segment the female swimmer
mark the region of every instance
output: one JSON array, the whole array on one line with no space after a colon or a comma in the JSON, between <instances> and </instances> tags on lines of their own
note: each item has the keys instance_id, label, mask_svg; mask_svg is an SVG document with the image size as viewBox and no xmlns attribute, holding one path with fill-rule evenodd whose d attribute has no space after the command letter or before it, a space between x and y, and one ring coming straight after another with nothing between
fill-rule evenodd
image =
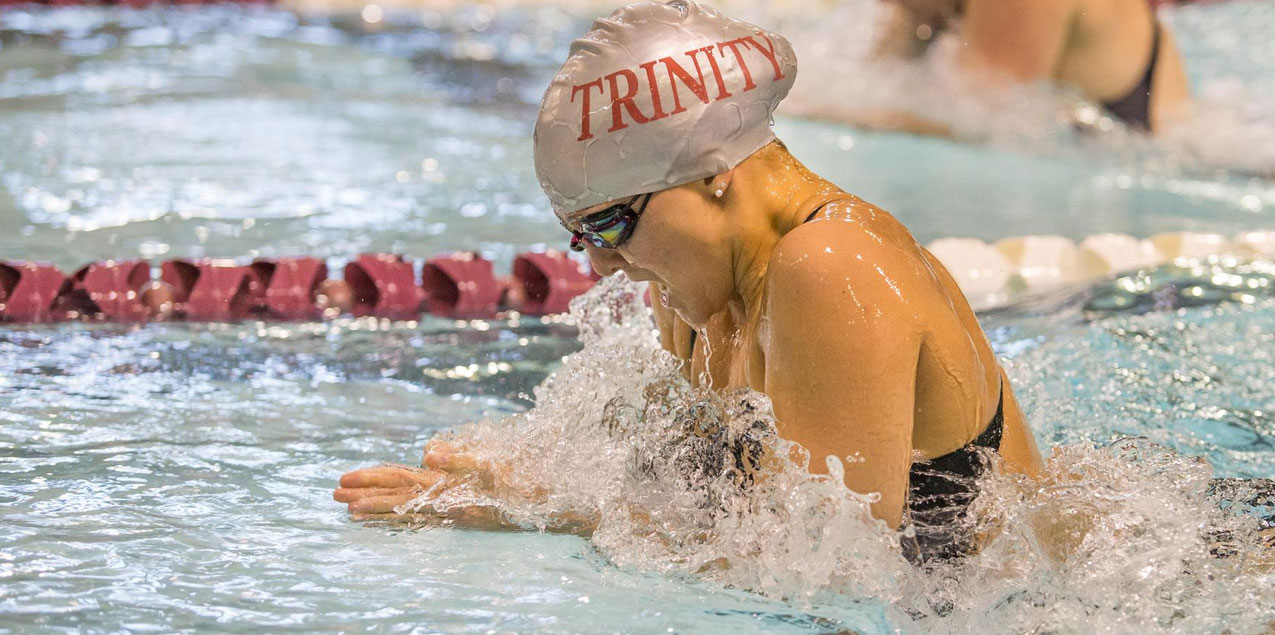
<instances>
[{"instance_id":1,"label":"female swimmer","mask_svg":"<svg viewBox=\"0 0 1275 635\"><path fill-rule=\"evenodd\" d=\"M953 528L975 494L974 478L985 469L984 452L999 452L1001 469L1036 476L1042 460L1007 380L964 297L944 268L889 214L808 171L773 135L770 115L796 79L796 60L784 38L685 0L630 5L595 23L571 48L568 60L547 90L535 131L535 169L561 223L571 234L571 248L586 251L596 272L650 282L663 346L685 360L686 377L718 389L749 387L771 398L780 435L809 449L812 472L825 472L825 456L858 457L845 465L845 484L854 491L880 493L870 511L891 527L915 526L914 554L922 559L955 557L973 548L971 536ZM389 512L458 471L491 470L460 448L431 442L422 469L379 466L345 474L334 496L357 514ZM477 513L461 519L479 527L496 519ZM590 531L586 520L573 528Z\"/></svg>"},{"instance_id":2,"label":"female swimmer","mask_svg":"<svg viewBox=\"0 0 1275 635\"><path fill-rule=\"evenodd\" d=\"M1152 6L1144 0L888 0L888 5L875 53L879 59L904 59L920 57L942 32L954 32L961 44L956 65L966 72L1001 77L1018 82L1047 80L1074 87L1132 128L1158 132L1188 98L1188 86L1180 54L1169 29L1157 20ZM900 128L915 132L936 132L936 125L899 113L871 115L861 122L870 126Z\"/></svg>"}]
</instances>

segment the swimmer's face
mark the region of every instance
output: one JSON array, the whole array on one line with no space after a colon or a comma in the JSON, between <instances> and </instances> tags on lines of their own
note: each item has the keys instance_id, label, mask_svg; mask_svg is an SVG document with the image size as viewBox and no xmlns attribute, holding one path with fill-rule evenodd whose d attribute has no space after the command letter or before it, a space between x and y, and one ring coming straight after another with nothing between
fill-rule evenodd
<instances>
[{"instance_id":1,"label":"swimmer's face","mask_svg":"<svg viewBox=\"0 0 1275 635\"><path fill-rule=\"evenodd\" d=\"M606 277L622 270L633 280L657 282L666 290L666 303L691 325L703 325L713 315L725 309L734 290L731 254L731 236L721 200L715 198L705 181L697 181L658 192L651 197L632 234L616 249L599 248L585 241L585 250L595 271ZM580 219L629 199L625 198L601 204L565 216L561 219L568 228L577 229ZM661 298L653 294L652 302L660 302Z\"/></svg>"}]
</instances>

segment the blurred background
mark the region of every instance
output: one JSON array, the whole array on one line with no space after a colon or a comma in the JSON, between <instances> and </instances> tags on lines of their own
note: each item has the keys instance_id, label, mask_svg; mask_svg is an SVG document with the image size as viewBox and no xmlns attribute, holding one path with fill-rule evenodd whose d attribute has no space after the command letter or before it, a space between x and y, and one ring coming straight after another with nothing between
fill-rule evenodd
<instances>
[{"instance_id":1,"label":"blurred background","mask_svg":"<svg viewBox=\"0 0 1275 635\"><path fill-rule=\"evenodd\" d=\"M518 249L566 244L531 171L530 133L540 96L574 36L613 7L607 2L400 2L369 4L320 0L274 4L8 5L0 9L0 239L0 257L49 260L68 269L94 258L312 255L339 260L367 250L406 252L421 257L442 249L476 249L505 265ZM952 86L939 62L881 63L869 51L884 2L855 0L785 3L729 0L721 8L790 36L800 59L800 76L775 125L781 138L816 171L899 216L923 242L956 235L991 240L1027 234L1054 234L1076 240L1101 232L1123 232L1142 238L1169 231L1235 232L1269 227L1275 200L1275 60L1268 37L1275 27L1275 4L1250 0L1161 6L1158 19L1172 30L1183 55L1193 96L1192 113L1171 131L1151 136L1132 132L1068 88L1040 81L972 94ZM911 112L952 129L954 138L926 137L850 126L869 110Z\"/></svg>"}]
</instances>

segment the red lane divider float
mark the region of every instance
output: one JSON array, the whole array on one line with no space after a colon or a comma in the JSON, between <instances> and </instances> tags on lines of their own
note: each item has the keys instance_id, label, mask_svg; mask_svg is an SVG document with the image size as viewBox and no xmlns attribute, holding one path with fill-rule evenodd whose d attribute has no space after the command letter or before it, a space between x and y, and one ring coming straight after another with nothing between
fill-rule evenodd
<instances>
[{"instance_id":1,"label":"red lane divider float","mask_svg":"<svg viewBox=\"0 0 1275 635\"><path fill-rule=\"evenodd\" d=\"M185 318L196 321L234 321L249 317L258 303L254 287L254 279L248 267L237 265L230 261L208 259L196 261L172 260L161 263L161 280L175 289L175 310Z\"/></svg>"},{"instance_id":2,"label":"red lane divider float","mask_svg":"<svg viewBox=\"0 0 1275 635\"><path fill-rule=\"evenodd\" d=\"M353 315L360 317L368 315L394 319L406 319L420 315L423 293L417 284L411 261L402 256L387 254L363 254L345 267L345 281L353 292Z\"/></svg>"},{"instance_id":3,"label":"red lane divider float","mask_svg":"<svg viewBox=\"0 0 1275 635\"><path fill-rule=\"evenodd\" d=\"M284 320L312 320L322 316L328 302L319 303L320 286L326 281L328 272L326 265L316 258L289 258L273 260L258 260L249 267L257 281L257 286L263 291L260 297L265 315L271 319Z\"/></svg>"},{"instance_id":4,"label":"red lane divider float","mask_svg":"<svg viewBox=\"0 0 1275 635\"><path fill-rule=\"evenodd\" d=\"M65 275L54 266L40 263L0 261L0 317L16 321L31 322L47 322L65 319L65 311L60 310L60 299L69 288Z\"/></svg>"},{"instance_id":5,"label":"red lane divider float","mask_svg":"<svg viewBox=\"0 0 1275 635\"><path fill-rule=\"evenodd\" d=\"M494 314L507 287L495 278L492 263L471 252L461 252L441 255L427 261L422 271L422 287L426 301L426 311L432 314L464 319Z\"/></svg>"},{"instance_id":6,"label":"red lane divider float","mask_svg":"<svg viewBox=\"0 0 1275 635\"><path fill-rule=\"evenodd\" d=\"M75 312L89 315L100 314L108 321L135 322L148 320L151 314L142 298L146 285L150 283L151 274L149 263L141 260L93 262L77 270L71 277L71 290L68 299Z\"/></svg>"},{"instance_id":7,"label":"red lane divider float","mask_svg":"<svg viewBox=\"0 0 1275 635\"><path fill-rule=\"evenodd\" d=\"M560 252L527 253L517 256L513 263L513 276L522 295L520 303L528 313L540 315L567 312L570 300L588 290L599 279L591 270L586 274L577 263Z\"/></svg>"},{"instance_id":8,"label":"red lane divider float","mask_svg":"<svg viewBox=\"0 0 1275 635\"><path fill-rule=\"evenodd\" d=\"M50 264L0 261L0 322L27 323L80 319L119 322L178 319L197 321L276 320L310 320L348 315L413 320L424 312L456 319L490 318L507 309L538 316L566 311L569 301L590 288L598 278L562 252L526 253L516 256L511 278L497 278L491 262L472 252L439 254L424 263L418 280L412 260L397 254L363 253L344 267L344 279L328 279L328 268L320 259L305 257L256 260L247 266L230 260L207 259L193 260L173 259L160 263L160 279L152 280L151 263L143 260L103 261L86 264L69 277Z\"/></svg>"}]
</instances>

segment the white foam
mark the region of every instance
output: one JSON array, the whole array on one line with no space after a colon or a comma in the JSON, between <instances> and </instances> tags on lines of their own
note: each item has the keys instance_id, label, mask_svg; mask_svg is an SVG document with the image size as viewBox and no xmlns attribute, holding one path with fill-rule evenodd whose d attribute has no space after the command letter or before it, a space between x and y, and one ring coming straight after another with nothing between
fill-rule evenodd
<instances>
[{"instance_id":1,"label":"white foam","mask_svg":"<svg viewBox=\"0 0 1275 635\"><path fill-rule=\"evenodd\" d=\"M779 437L766 396L742 389L719 394L689 386L653 337L649 310L640 303L643 289L614 276L571 304L584 346L536 388L536 406L527 412L458 429L452 440L475 445L478 456L511 466L502 497L486 497L483 484L464 482L445 492L435 506L489 504L526 527L547 527L562 510L579 511L598 520L591 541L607 560L622 567L697 578L786 600L801 606L868 599L880 604L896 628L940 633L1065 631L1104 632L1207 632L1223 622L1242 633L1275 619L1275 604L1269 603L1275 578L1242 571L1239 566L1254 552L1256 518L1226 511L1206 491L1211 473L1207 464L1136 440L1102 448L1074 444L1055 449L1040 481L1007 474L987 476L974 507L989 542L980 554L926 571L908 564L899 551L900 535L867 516L869 497L849 492L837 478L809 474L809 457ZM712 451L757 429L770 453L753 484L741 487L731 454ZM1223 538L1239 555L1222 561L1210 553L1210 542ZM509 493L540 490L547 494L526 498Z\"/></svg>"}]
</instances>

